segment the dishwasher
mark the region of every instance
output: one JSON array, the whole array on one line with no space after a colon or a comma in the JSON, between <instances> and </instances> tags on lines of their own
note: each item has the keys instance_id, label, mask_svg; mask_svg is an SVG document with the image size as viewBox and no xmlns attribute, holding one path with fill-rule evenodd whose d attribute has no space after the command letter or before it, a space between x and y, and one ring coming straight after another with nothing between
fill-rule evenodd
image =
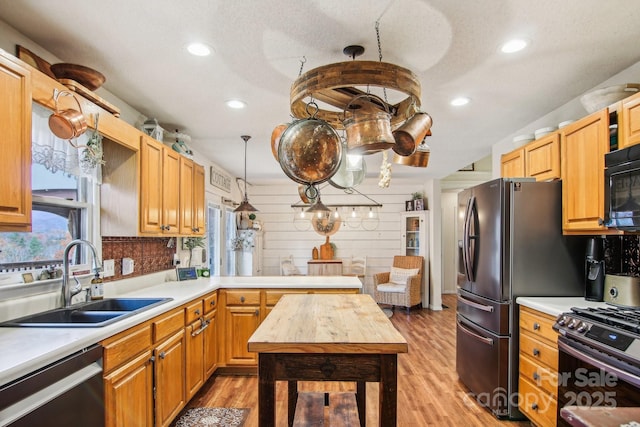
<instances>
[{"instance_id":1,"label":"dishwasher","mask_svg":"<svg viewBox=\"0 0 640 427\"><path fill-rule=\"evenodd\" d=\"M104 426L105 422L102 356L102 346L94 345L64 358L0 387L0 427L46 426L57 427Z\"/></svg>"}]
</instances>

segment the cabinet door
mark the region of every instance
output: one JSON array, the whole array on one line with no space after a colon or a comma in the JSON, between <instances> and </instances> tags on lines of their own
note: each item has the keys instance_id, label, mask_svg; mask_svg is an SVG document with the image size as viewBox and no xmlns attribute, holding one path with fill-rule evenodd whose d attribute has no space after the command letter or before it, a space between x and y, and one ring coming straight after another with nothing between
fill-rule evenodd
<instances>
[{"instance_id":1,"label":"cabinet door","mask_svg":"<svg viewBox=\"0 0 640 427\"><path fill-rule=\"evenodd\" d=\"M179 331L160 345L154 350L155 366L156 393L155 400L155 414L156 426L167 426L185 405L185 384L184 380L185 366L185 347L184 330Z\"/></svg>"},{"instance_id":2,"label":"cabinet door","mask_svg":"<svg viewBox=\"0 0 640 427\"><path fill-rule=\"evenodd\" d=\"M618 132L619 148L623 148L640 143L640 94L637 94L626 99L622 103L622 109L619 115L619 127Z\"/></svg>"},{"instance_id":3,"label":"cabinet door","mask_svg":"<svg viewBox=\"0 0 640 427\"><path fill-rule=\"evenodd\" d=\"M205 325L202 320L198 320L185 327L186 349L186 370L185 374L186 388L186 401L190 400L204 383L204 332L207 329L202 329Z\"/></svg>"},{"instance_id":4,"label":"cabinet door","mask_svg":"<svg viewBox=\"0 0 640 427\"><path fill-rule=\"evenodd\" d=\"M205 315L205 321L208 325L206 330L204 332L204 361L205 381L212 375L216 368L218 363L217 326L217 309Z\"/></svg>"},{"instance_id":5,"label":"cabinet door","mask_svg":"<svg viewBox=\"0 0 640 427\"><path fill-rule=\"evenodd\" d=\"M520 148L509 153L503 154L501 157L501 177L505 178L520 177L525 177L525 162L524 149Z\"/></svg>"},{"instance_id":6,"label":"cabinet door","mask_svg":"<svg viewBox=\"0 0 640 427\"><path fill-rule=\"evenodd\" d=\"M558 133L553 133L530 143L524 147L524 156L525 176L536 178L536 181L547 181L561 178L560 151L560 137Z\"/></svg>"},{"instance_id":7,"label":"cabinet door","mask_svg":"<svg viewBox=\"0 0 640 427\"><path fill-rule=\"evenodd\" d=\"M0 231L31 231L31 97L31 76L29 71L0 55L0 118L0 130L2 137L0 144Z\"/></svg>"},{"instance_id":8,"label":"cabinet door","mask_svg":"<svg viewBox=\"0 0 640 427\"><path fill-rule=\"evenodd\" d=\"M206 216L205 207L205 174L204 167L194 163L193 193L193 207L194 227L193 234L204 235L206 229L205 214Z\"/></svg>"},{"instance_id":9,"label":"cabinet door","mask_svg":"<svg viewBox=\"0 0 640 427\"><path fill-rule=\"evenodd\" d=\"M194 217L193 206L194 202L193 198L194 194L194 163L188 159L182 157L180 160L180 235L191 235L194 231Z\"/></svg>"},{"instance_id":10,"label":"cabinet door","mask_svg":"<svg viewBox=\"0 0 640 427\"><path fill-rule=\"evenodd\" d=\"M153 366L151 362L151 352L146 352L121 367L104 378L105 390L105 427L137 426L144 427L153 425Z\"/></svg>"},{"instance_id":11,"label":"cabinet door","mask_svg":"<svg viewBox=\"0 0 640 427\"><path fill-rule=\"evenodd\" d=\"M140 162L140 210L141 214L140 223L140 233L147 233L161 234L164 227L163 220L163 208L162 203L163 191L162 187L163 179L162 175L163 153L163 146L148 137L142 135L141 139Z\"/></svg>"},{"instance_id":12,"label":"cabinet door","mask_svg":"<svg viewBox=\"0 0 640 427\"><path fill-rule=\"evenodd\" d=\"M609 150L608 117L608 109L604 109L567 126L560 131L561 141L563 216L563 229L565 233L589 231L606 231L605 227L601 224L604 217L604 156Z\"/></svg>"},{"instance_id":13,"label":"cabinet door","mask_svg":"<svg viewBox=\"0 0 640 427\"><path fill-rule=\"evenodd\" d=\"M166 235L176 235L179 233L180 209L180 192L181 188L180 177L180 168L182 156L178 153L168 147L163 147L162 203L163 211L162 219L164 227L162 233Z\"/></svg>"},{"instance_id":14,"label":"cabinet door","mask_svg":"<svg viewBox=\"0 0 640 427\"><path fill-rule=\"evenodd\" d=\"M247 344L248 340L259 325L260 319L260 313L259 306L226 306L226 334L225 338L226 346L226 361L228 365L257 365L257 353L247 351Z\"/></svg>"}]
</instances>

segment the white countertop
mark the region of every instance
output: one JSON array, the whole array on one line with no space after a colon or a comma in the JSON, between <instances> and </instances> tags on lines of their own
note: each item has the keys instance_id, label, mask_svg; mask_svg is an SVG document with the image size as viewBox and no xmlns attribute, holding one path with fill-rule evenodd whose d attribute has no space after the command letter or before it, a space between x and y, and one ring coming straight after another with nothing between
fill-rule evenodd
<instances>
[{"instance_id":1,"label":"white countertop","mask_svg":"<svg viewBox=\"0 0 640 427\"><path fill-rule=\"evenodd\" d=\"M562 313L571 311L572 307L584 308L595 307L605 307L608 305L603 302L598 302L588 301L581 297L519 297L515 300L519 304L556 317Z\"/></svg>"},{"instance_id":2,"label":"white countertop","mask_svg":"<svg viewBox=\"0 0 640 427\"><path fill-rule=\"evenodd\" d=\"M289 288L293 287L316 288L363 288L360 279L352 276L255 276L249 277L235 276L233 277L216 277L178 282L174 281L148 286L128 292L106 293L107 297L168 297L174 299L133 316L103 327L91 328L64 328L0 327L0 386L109 337L208 293L221 288Z\"/></svg>"}]
</instances>

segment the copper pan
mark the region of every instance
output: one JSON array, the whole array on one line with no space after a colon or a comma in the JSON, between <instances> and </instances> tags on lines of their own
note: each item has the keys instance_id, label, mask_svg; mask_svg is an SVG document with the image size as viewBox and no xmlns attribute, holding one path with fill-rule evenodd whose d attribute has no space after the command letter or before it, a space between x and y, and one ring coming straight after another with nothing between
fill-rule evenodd
<instances>
[{"instance_id":1,"label":"copper pan","mask_svg":"<svg viewBox=\"0 0 640 427\"><path fill-rule=\"evenodd\" d=\"M288 126L287 124L281 124L276 126L272 132L271 139L271 145L272 153L277 162L279 160L278 155L278 147L282 133L285 131Z\"/></svg>"},{"instance_id":2,"label":"copper pan","mask_svg":"<svg viewBox=\"0 0 640 427\"><path fill-rule=\"evenodd\" d=\"M388 111L387 104L378 97L371 94L365 94L354 97L347 105L344 111L345 119L343 122L346 132L347 148L350 153L367 155L379 152L393 147L395 143L391 130L391 115ZM380 104L385 106L385 111L376 110L374 111L367 107L371 105L371 102L361 103L355 102L362 98L368 98L373 100L377 100ZM346 118L347 112L351 112L351 116Z\"/></svg>"}]
</instances>

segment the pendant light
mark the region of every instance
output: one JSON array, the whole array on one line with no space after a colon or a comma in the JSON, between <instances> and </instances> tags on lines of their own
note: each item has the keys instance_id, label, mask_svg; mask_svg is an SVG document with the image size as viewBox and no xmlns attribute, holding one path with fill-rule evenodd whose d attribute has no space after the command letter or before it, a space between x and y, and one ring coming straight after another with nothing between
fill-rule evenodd
<instances>
[{"instance_id":1,"label":"pendant light","mask_svg":"<svg viewBox=\"0 0 640 427\"><path fill-rule=\"evenodd\" d=\"M244 162L244 195L242 203L233 211L236 212L254 212L259 211L250 204L248 200L247 189L246 171L247 169L247 141L252 137L247 135L242 135L241 137L245 143Z\"/></svg>"}]
</instances>

